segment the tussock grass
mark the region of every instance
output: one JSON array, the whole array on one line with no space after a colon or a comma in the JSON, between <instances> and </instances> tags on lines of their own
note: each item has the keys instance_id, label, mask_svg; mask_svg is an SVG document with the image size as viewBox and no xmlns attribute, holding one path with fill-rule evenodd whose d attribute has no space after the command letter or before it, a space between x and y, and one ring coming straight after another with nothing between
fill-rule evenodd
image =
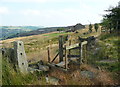
<instances>
[{"instance_id":1,"label":"tussock grass","mask_svg":"<svg viewBox=\"0 0 120 87\"><path fill-rule=\"evenodd\" d=\"M44 72L37 72L25 74L20 73L20 72L15 70L14 67L15 66L11 63L9 63L9 61L5 58L3 58L2 61L2 85L33 85L33 83L35 83L39 85L45 85L43 84L47 81L45 81L45 77L43 73Z\"/></svg>"}]
</instances>

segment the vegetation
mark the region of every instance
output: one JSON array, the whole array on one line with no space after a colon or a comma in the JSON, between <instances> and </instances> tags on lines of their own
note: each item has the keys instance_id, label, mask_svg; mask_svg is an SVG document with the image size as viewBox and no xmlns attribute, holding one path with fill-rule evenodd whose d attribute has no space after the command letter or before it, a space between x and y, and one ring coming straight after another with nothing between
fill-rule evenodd
<instances>
[{"instance_id":1,"label":"vegetation","mask_svg":"<svg viewBox=\"0 0 120 87\"><path fill-rule=\"evenodd\" d=\"M89 27L89 31L91 34L92 30L92 24L90 24Z\"/></svg>"},{"instance_id":2,"label":"vegetation","mask_svg":"<svg viewBox=\"0 0 120 87\"><path fill-rule=\"evenodd\" d=\"M118 2L118 4L116 7L112 7L105 11L109 13L105 15L104 16L102 23L102 26L106 29L111 33L114 31L115 31L119 32L120 26L120 2Z\"/></svg>"},{"instance_id":3,"label":"vegetation","mask_svg":"<svg viewBox=\"0 0 120 87\"><path fill-rule=\"evenodd\" d=\"M118 67L120 64L119 59L120 61L119 54L119 45L118 45L120 42L119 38L119 34L117 33L119 33L120 25L120 2L117 3L119 4L115 7L112 7L105 11L109 13L105 15L104 16L102 23L101 23L103 28L107 31L109 31L109 33L103 34L100 36L101 43L100 41L99 44L103 50L100 52L102 52L102 56L110 60L113 60L118 62L109 63L105 64L107 63L96 63L103 66L107 68L109 71L118 73L120 70L120 68Z\"/></svg>"},{"instance_id":4,"label":"vegetation","mask_svg":"<svg viewBox=\"0 0 120 87\"><path fill-rule=\"evenodd\" d=\"M65 31L65 28L59 28L56 30L60 32L61 31Z\"/></svg>"},{"instance_id":5,"label":"vegetation","mask_svg":"<svg viewBox=\"0 0 120 87\"><path fill-rule=\"evenodd\" d=\"M5 57L3 58L2 59L2 83L3 87L5 85L18 85L16 86L21 85L43 85L47 84L45 80L45 74L44 73L46 72L40 72L36 71L32 73L29 72L28 74L23 74L19 72L21 71L16 71L16 69L15 69L13 64L9 62L10 61L5 58Z\"/></svg>"},{"instance_id":6,"label":"vegetation","mask_svg":"<svg viewBox=\"0 0 120 87\"><path fill-rule=\"evenodd\" d=\"M114 72L115 73L119 71L119 68L117 67L119 64L118 62L112 63L108 63L98 62L102 60L104 60L108 55L108 59L115 60L119 59L118 58L116 55L117 47L119 43L116 38L117 36L118 35L107 34L103 34L97 39L101 40L95 45L95 48L100 48L100 50L95 54L91 54L97 51L91 49L89 54L87 55L89 56L87 60L88 61L88 65L86 68L91 65L95 67L100 66L102 69L107 70L110 72ZM83 34L81 33L87 32L88 29L84 31L84 28L83 30L79 30L80 33L77 34L73 33L63 33L65 32L57 33L52 33L40 35L37 35L32 37L26 38L22 40L25 44L25 50L27 53L27 57L35 57L33 58L39 60L41 58L47 58L47 56L42 54L46 54L46 46L56 44L58 44L58 36L60 35L64 35L65 38L67 34L71 34L72 38L72 40L75 40L77 36ZM3 59L3 67L2 65L3 73L3 84L8 85L12 84L21 85L21 84L26 85L33 84L42 85L47 85L46 81L45 80L45 76L41 73L37 73L25 75L20 74L20 73L15 71L13 67L10 66L14 66L5 60L7 59ZM98 81L99 83L99 81L96 77L95 79L97 79L96 81L92 81L88 78L81 76L80 72L79 70L74 72L69 73L69 74L61 72L57 70L53 69L51 72L51 75L60 78L63 82L60 84L65 85L82 85L80 84L88 85L86 84L90 85L97 84L97 85L99 84L94 82ZM84 35L82 35L88 37L92 35L95 35L99 32L94 32ZM51 48L50 51L51 55L53 52L54 54L53 58L55 56L56 52L51 51L53 50L57 51L53 48ZM77 51L72 51L72 54L79 54L79 50L75 50ZM108 43L113 45L111 46L106 46ZM105 83L106 84L106 82L102 81L101 84ZM99 72L97 73L102 73L103 72ZM70 79L70 78L74 78L75 79ZM97 77L99 77L99 74L98 75ZM74 77L77 76L78 78ZM74 43L74 42L75 41L71 42ZM56 45L55 48L57 48ZM108 85L109 83L109 82L107 83ZM40 49L43 48L42 50ZM41 51L42 53L39 52ZM36 53L35 55L33 54ZM8 77L9 79L6 78ZM38 59L37 58L38 55ZM59 76L58 74L59 72ZM104 79L104 76L103 77ZM39 79L40 78L42 79ZM16 80L17 79L19 80Z\"/></svg>"},{"instance_id":7,"label":"vegetation","mask_svg":"<svg viewBox=\"0 0 120 87\"><path fill-rule=\"evenodd\" d=\"M62 34L65 35L63 34L68 34L70 33L62 32L60 33L56 33L46 34L43 36L55 37L56 37Z\"/></svg>"},{"instance_id":8,"label":"vegetation","mask_svg":"<svg viewBox=\"0 0 120 87\"><path fill-rule=\"evenodd\" d=\"M107 33L109 34L103 34L99 37L100 41L98 43L97 42L95 46L96 48L92 48L90 52L88 52L89 57L88 60L89 62L88 63L92 64L94 66L98 66L105 70L109 71L110 72L114 73L113 76L115 76L115 74L118 78L120 69L119 67L120 63L119 60L120 60L118 51L119 47L120 39L119 41L117 33L116 36L114 32L113 34ZM97 50L95 49L97 48Z\"/></svg>"},{"instance_id":9,"label":"vegetation","mask_svg":"<svg viewBox=\"0 0 120 87\"><path fill-rule=\"evenodd\" d=\"M5 59L7 58L2 58L2 84L5 85L22 85L32 83L35 79L36 81L36 76L33 74L26 75L22 75L20 72L16 72L14 69L12 64L8 62L9 61Z\"/></svg>"},{"instance_id":10,"label":"vegetation","mask_svg":"<svg viewBox=\"0 0 120 87\"><path fill-rule=\"evenodd\" d=\"M35 30L41 27L39 26L40 27L34 26L0 26L0 40L2 40L6 39L10 37L12 38L16 36L19 37L18 35L21 33L24 33L30 31Z\"/></svg>"},{"instance_id":11,"label":"vegetation","mask_svg":"<svg viewBox=\"0 0 120 87\"><path fill-rule=\"evenodd\" d=\"M98 30L99 26L96 22L94 25L94 26L96 33Z\"/></svg>"}]
</instances>

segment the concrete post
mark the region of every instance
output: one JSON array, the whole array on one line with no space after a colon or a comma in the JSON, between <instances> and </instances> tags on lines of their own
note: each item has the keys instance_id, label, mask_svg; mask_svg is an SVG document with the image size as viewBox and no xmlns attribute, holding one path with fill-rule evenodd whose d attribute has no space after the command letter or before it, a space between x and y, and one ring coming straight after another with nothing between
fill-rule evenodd
<instances>
[{"instance_id":1,"label":"concrete post","mask_svg":"<svg viewBox=\"0 0 120 87\"><path fill-rule=\"evenodd\" d=\"M24 49L24 45L22 41L15 41L14 44L14 54L15 58L14 56L16 64L18 67L21 73L25 74L28 73L28 69L27 71L28 67L28 63L26 58L26 54Z\"/></svg>"}]
</instances>

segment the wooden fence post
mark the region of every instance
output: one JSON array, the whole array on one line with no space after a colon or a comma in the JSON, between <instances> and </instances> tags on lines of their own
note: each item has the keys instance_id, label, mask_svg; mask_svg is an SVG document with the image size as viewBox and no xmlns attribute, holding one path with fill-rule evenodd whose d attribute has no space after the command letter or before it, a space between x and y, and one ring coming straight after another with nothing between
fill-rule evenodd
<instances>
[{"instance_id":1,"label":"wooden fence post","mask_svg":"<svg viewBox=\"0 0 120 87\"><path fill-rule=\"evenodd\" d=\"M71 50L69 48L68 55L71 55ZM69 47L71 44L71 40L69 40Z\"/></svg>"},{"instance_id":2,"label":"wooden fence post","mask_svg":"<svg viewBox=\"0 0 120 87\"><path fill-rule=\"evenodd\" d=\"M83 64L83 45L81 43L81 55L80 64Z\"/></svg>"},{"instance_id":3,"label":"wooden fence post","mask_svg":"<svg viewBox=\"0 0 120 87\"><path fill-rule=\"evenodd\" d=\"M67 55L66 44L65 46L65 69L68 69L68 62Z\"/></svg>"},{"instance_id":4,"label":"wooden fence post","mask_svg":"<svg viewBox=\"0 0 120 87\"><path fill-rule=\"evenodd\" d=\"M81 42L81 57L80 64L83 64L83 59L87 58L86 57L86 51L85 51L86 49L85 45L87 44L87 41L83 41L85 42ZM84 54L83 55L83 53L84 53Z\"/></svg>"},{"instance_id":5,"label":"wooden fence post","mask_svg":"<svg viewBox=\"0 0 120 87\"><path fill-rule=\"evenodd\" d=\"M85 63L87 63L87 43L84 48L85 56Z\"/></svg>"},{"instance_id":6,"label":"wooden fence post","mask_svg":"<svg viewBox=\"0 0 120 87\"><path fill-rule=\"evenodd\" d=\"M48 52L48 61L50 64L50 48L49 47L47 48Z\"/></svg>"},{"instance_id":7,"label":"wooden fence post","mask_svg":"<svg viewBox=\"0 0 120 87\"><path fill-rule=\"evenodd\" d=\"M63 61L63 37L61 36L59 36L59 62Z\"/></svg>"},{"instance_id":8,"label":"wooden fence post","mask_svg":"<svg viewBox=\"0 0 120 87\"><path fill-rule=\"evenodd\" d=\"M80 65L81 63L81 43L79 43L79 55L80 53L79 61L78 61Z\"/></svg>"}]
</instances>

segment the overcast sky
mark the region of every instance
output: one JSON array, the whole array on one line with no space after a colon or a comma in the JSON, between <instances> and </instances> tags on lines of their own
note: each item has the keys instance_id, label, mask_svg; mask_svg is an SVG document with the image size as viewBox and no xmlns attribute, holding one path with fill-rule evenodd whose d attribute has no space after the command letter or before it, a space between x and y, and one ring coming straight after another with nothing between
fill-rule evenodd
<instances>
[{"instance_id":1,"label":"overcast sky","mask_svg":"<svg viewBox=\"0 0 120 87\"><path fill-rule=\"evenodd\" d=\"M54 26L62 26L75 25L76 23L89 24L90 22L93 23L98 23L101 21L103 13L104 14L105 14L104 10L108 9L111 6L116 6L119 0L0 0L0 25L33 25L49 27Z\"/></svg>"}]
</instances>

